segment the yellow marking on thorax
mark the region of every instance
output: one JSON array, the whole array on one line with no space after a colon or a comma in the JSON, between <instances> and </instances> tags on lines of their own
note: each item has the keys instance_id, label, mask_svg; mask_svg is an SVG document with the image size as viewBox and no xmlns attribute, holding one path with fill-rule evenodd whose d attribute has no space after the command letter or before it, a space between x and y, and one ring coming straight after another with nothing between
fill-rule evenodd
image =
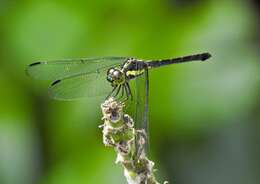
<instances>
[{"instance_id":1,"label":"yellow marking on thorax","mask_svg":"<svg viewBox=\"0 0 260 184\"><path fill-rule=\"evenodd\" d=\"M132 75L132 76L136 76L140 75L144 73L144 69L140 70L127 71L126 74L127 76Z\"/></svg>"}]
</instances>

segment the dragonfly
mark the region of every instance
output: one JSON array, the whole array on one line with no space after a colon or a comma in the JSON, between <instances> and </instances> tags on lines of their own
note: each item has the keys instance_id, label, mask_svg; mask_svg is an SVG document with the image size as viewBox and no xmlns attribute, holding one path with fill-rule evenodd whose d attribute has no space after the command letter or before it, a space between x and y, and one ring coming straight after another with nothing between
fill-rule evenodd
<instances>
[{"instance_id":1,"label":"dragonfly","mask_svg":"<svg viewBox=\"0 0 260 184\"><path fill-rule=\"evenodd\" d=\"M45 80L51 80L52 82L49 87L49 95L53 98L59 100L73 100L87 97L100 96L106 94L106 98L113 97L126 97L124 100L133 99L133 95L129 83L132 80L137 78L145 73L150 69L156 68L168 65L194 61L206 61L211 57L211 53L204 53L175 58L156 60L143 60L130 57L111 57L89 58L67 59L48 61L39 61L28 65L26 72L28 75L36 79Z\"/></svg>"},{"instance_id":2,"label":"dragonfly","mask_svg":"<svg viewBox=\"0 0 260 184\"><path fill-rule=\"evenodd\" d=\"M67 59L48 61L40 61L30 64L26 69L26 73L33 78L43 80L51 80L52 82L49 87L49 93L52 98L59 100L71 100L80 99L86 97L91 97L105 95L107 100L109 97L120 98L124 98L124 102L128 100L129 96L133 101L133 95L129 83L133 80L137 79L136 82L137 86L136 90L135 115L134 119L136 124L136 127L144 130L146 134L146 142L144 150L148 153L149 151L149 138L148 115L148 104L149 82L148 71L151 69L161 67L168 65L196 61L206 61L211 57L211 53L204 53L175 58L156 60L144 60L128 57L111 57L89 58Z\"/></svg>"}]
</instances>

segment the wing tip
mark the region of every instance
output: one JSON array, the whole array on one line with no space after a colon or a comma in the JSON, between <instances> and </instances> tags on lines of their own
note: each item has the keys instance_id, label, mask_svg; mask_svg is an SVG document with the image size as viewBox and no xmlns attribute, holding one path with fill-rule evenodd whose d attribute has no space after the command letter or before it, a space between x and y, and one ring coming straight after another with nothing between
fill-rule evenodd
<instances>
[{"instance_id":1,"label":"wing tip","mask_svg":"<svg viewBox=\"0 0 260 184\"><path fill-rule=\"evenodd\" d=\"M37 62L35 62L28 65L25 71L28 76L31 76L31 72L30 71L31 67L39 65L43 63L44 62L39 61Z\"/></svg>"},{"instance_id":2,"label":"wing tip","mask_svg":"<svg viewBox=\"0 0 260 184\"><path fill-rule=\"evenodd\" d=\"M48 92L49 97L54 100L63 101L72 101L79 100L82 98L69 98L56 93L55 90L54 92L52 86L50 86Z\"/></svg>"},{"instance_id":3,"label":"wing tip","mask_svg":"<svg viewBox=\"0 0 260 184\"><path fill-rule=\"evenodd\" d=\"M63 100L56 95L58 94L54 94L56 93L52 90L55 90L52 88L62 80L57 80L52 83L51 84L48 89L48 93L49 97L55 100Z\"/></svg>"}]
</instances>

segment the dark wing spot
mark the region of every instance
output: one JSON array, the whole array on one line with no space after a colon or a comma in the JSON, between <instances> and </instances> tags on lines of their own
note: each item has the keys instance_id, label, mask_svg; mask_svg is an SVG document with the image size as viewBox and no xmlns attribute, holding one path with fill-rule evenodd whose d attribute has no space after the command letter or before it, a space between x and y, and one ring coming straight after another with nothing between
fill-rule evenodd
<instances>
[{"instance_id":1,"label":"dark wing spot","mask_svg":"<svg viewBox=\"0 0 260 184\"><path fill-rule=\"evenodd\" d=\"M36 62L31 64L28 66L33 66L41 64L41 62Z\"/></svg>"},{"instance_id":2,"label":"dark wing spot","mask_svg":"<svg viewBox=\"0 0 260 184\"><path fill-rule=\"evenodd\" d=\"M50 85L53 86L57 84L57 83L61 82L61 80L57 80L55 81Z\"/></svg>"}]
</instances>

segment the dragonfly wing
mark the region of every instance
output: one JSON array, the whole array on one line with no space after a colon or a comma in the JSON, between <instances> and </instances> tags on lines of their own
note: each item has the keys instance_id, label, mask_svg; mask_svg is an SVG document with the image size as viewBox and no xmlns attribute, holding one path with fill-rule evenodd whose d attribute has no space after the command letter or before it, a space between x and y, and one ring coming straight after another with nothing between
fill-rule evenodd
<instances>
[{"instance_id":1,"label":"dragonfly wing","mask_svg":"<svg viewBox=\"0 0 260 184\"><path fill-rule=\"evenodd\" d=\"M144 73L143 74L136 77L135 82L136 86L135 87L135 91L136 101L135 108L136 106L135 120L136 126L140 129L144 130L146 135L145 140L146 141L144 147L147 154L149 154L149 131L148 112L148 102L149 84L148 69L145 69Z\"/></svg>"},{"instance_id":2,"label":"dragonfly wing","mask_svg":"<svg viewBox=\"0 0 260 184\"><path fill-rule=\"evenodd\" d=\"M32 77L36 79L49 80L55 80L71 76L78 75L83 73L98 72L99 69L111 67L124 63L127 59L126 57L105 57L103 58L92 58L72 59L68 59L52 61L42 61L33 63L28 66L26 70L27 74Z\"/></svg>"},{"instance_id":3,"label":"dragonfly wing","mask_svg":"<svg viewBox=\"0 0 260 184\"><path fill-rule=\"evenodd\" d=\"M61 79L62 80L57 80L50 85L49 89L49 93L52 98L60 100L73 100L88 97L106 95L112 90L111 84L106 80L106 73L103 69L100 73L96 72L82 74L76 75Z\"/></svg>"}]
</instances>

